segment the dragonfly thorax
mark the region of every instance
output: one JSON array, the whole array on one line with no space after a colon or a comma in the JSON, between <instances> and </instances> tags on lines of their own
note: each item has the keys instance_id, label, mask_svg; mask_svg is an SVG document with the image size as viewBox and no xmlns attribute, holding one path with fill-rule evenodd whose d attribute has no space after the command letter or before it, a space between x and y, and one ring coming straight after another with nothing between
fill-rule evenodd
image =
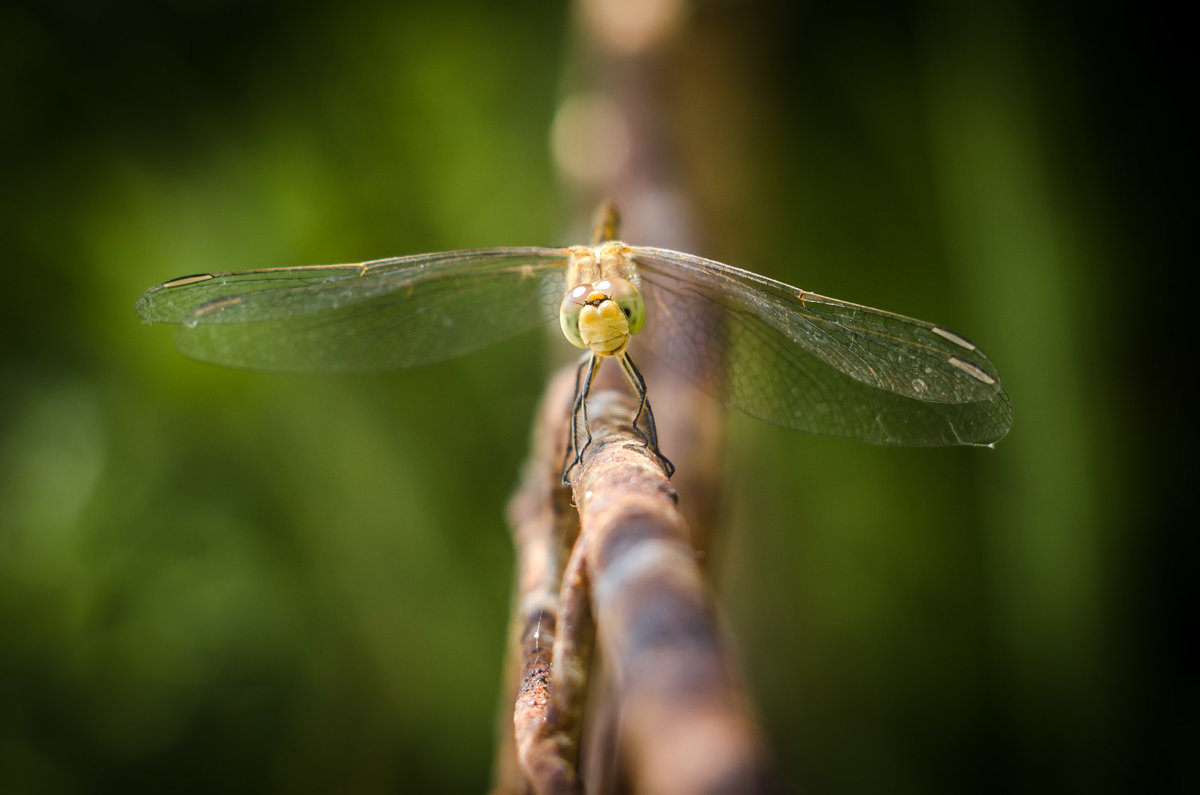
<instances>
[{"instance_id":1,"label":"dragonfly thorax","mask_svg":"<svg viewBox=\"0 0 1200 795\"><path fill-rule=\"evenodd\" d=\"M630 257L630 247L619 241L609 241L589 246L570 246L567 270L567 285L572 286L584 284L594 284L605 279L620 278L637 285L638 281L637 270Z\"/></svg>"}]
</instances>

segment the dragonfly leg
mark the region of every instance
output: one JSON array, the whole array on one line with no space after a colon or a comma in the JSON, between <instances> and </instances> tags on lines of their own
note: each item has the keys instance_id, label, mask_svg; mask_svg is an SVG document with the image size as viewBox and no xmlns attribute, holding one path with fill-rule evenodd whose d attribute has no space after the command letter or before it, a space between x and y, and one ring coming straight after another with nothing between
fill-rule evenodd
<instances>
[{"instance_id":1,"label":"dragonfly leg","mask_svg":"<svg viewBox=\"0 0 1200 795\"><path fill-rule=\"evenodd\" d=\"M628 380L639 398L639 403L632 420L632 426L641 438L645 446L659 459L665 470L668 478L674 474L675 468L673 464L660 450L658 441L656 424L652 408L648 399L646 386L644 378L627 352L623 352L617 357ZM645 432L637 423L645 413Z\"/></svg>"},{"instance_id":2,"label":"dragonfly leg","mask_svg":"<svg viewBox=\"0 0 1200 795\"><path fill-rule=\"evenodd\" d=\"M563 485L570 485L568 478L570 470L581 461L583 451L591 441L590 427L587 418L586 401L592 380L599 364L597 355L593 354L582 358L576 372L573 402L570 418L570 428L562 468L561 481ZM582 411L583 423L587 433L587 440L581 448L578 442L579 428L579 416ZM588 368L587 379L583 381L584 367ZM581 380L583 385L581 390Z\"/></svg>"},{"instance_id":3,"label":"dragonfly leg","mask_svg":"<svg viewBox=\"0 0 1200 795\"><path fill-rule=\"evenodd\" d=\"M562 469L564 485L566 485L566 473L570 470L568 464L572 463L572 457L576 449L577 423L576 419L579 409L581 400L580 385L583 368L589 359L585 355L580 361L575 374L575 382L572 394L572 407L570 415L570 428L568 434L565 454Z\"/></svg>"},{"instance_id":4,"label":"dragonfly leg","mask_svg":"<svg viewBox=\"0 0 1200 795\"><path fill-rule=\"evenodd\" d=\"M580 396L580 406L586 438L583 445L577 449L576 462L580 461L584 453L593 441L588 416L588 399L595 374L598 371L601 359L598 355L592 354L589 363L587 374L584 380Z\"/></svg>"}]
</instances>

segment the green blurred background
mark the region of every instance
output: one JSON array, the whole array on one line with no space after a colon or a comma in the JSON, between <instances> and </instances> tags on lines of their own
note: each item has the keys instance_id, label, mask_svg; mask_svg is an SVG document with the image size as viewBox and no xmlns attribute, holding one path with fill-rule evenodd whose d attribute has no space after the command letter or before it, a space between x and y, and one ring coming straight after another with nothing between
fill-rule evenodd
<instances>
[{"instance_id":1,"label":"green blurred background","mask_svg":"<svg viewBox=\"0 0 1200 795\"><path fill-rule=\"evenodd\" d=\"M91 2L57 0L0 7L0 124L5 311L0 396L0 792L178 791L473 792L488 786L513 559L502 511L518 476L550 349L540 336L415 371L363 377L265 376L195 364L175 353L169 330L141 325L132 304L149 285L194 271L331 262L485 245L561 244L573 216L549 158L548 128L564 91L568 14L558 3ZM721 536L714 564L723 605L787 791L856 792L1153 790L1183 784L1197 743L1196 692L1183 645L1192 620L1194 542L1181 508L1194 474L1191 426L1178 422L1184 313L1176 284L1186 187L1175 158L1194 131L1175 115L1195 91L1180 24L1152 6L983 2L699 3L691 64L714 52L719 69L679 73L673 101L694 115L675 164L703 214L705 254L824 293L942 322L981 343L998 365L1016 406L1016 426L995 451L882 449L791 434L732 417Z\"/></svg>"}]
</instances>

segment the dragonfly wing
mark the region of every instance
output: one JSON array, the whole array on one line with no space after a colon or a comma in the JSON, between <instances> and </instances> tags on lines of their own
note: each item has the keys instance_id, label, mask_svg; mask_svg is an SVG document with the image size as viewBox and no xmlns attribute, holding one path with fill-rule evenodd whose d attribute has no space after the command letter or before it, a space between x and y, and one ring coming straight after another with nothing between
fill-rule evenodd
<instances>
[{"instance_id":1,"label":"dragonfly wing","mask_svg":"<svg viewBox=\"0 0 1200 795\"><path fill-rule=\"evenodd\" d=\"M648 307L645 334L655 352L709 392L747 414L792 429L883 444L920 445L990 444L1003 436L1011 425L1012 407L989 359L963 337L933 324L805 292L768 278L705 259L665 249L633 248Z\"/></svg>"},{"instance_id":2,"label":"dragonfly wing","mask_svg":"<svg viewBox=\"0 0 1200 795\"><path fill-rule=\"evenodd\" d=\"M543 324L555 317L565 288L565 250L540 248L501 248L420 255L358 264L271 269L182 277L149 290L137 304L138 313L147 321L179 324L177 340L181 351L192 358L232 367L278 371L363 371L415 366L467 353Z\"/></svg>"}]
</instances>

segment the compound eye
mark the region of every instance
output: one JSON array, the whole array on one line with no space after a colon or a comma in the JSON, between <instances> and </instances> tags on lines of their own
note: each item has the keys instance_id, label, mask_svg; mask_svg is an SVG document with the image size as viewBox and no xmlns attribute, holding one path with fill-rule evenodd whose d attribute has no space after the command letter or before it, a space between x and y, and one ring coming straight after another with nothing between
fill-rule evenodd
<instances>
[{"instance_id":1,"label":"compound eye","mask_svg":"<svg viewBox=\"0 0 1200 795\"><path fill-rule=\"evenodd\" d=\"M586 300L593 288L588 284L581 284L572 289L565 297L560 307L559 317L562 330L564 335L571 344L579 348L587 348L586 344L582 338L579 325L581 311L586 304Z\"/></svg>"},{"instance_id":2,"label":"compound eye","mask_svg":"<svg viewBox=\"0 0 1200 795\"><path fill-rule=\"evenodd\" d=\"M604 293L622 309L628 321L630 334L636 334L643 328L646 316L645 304L637 287L627 280L615 277L596 283L595 289Z\"/></svg>"}]
</instances>

